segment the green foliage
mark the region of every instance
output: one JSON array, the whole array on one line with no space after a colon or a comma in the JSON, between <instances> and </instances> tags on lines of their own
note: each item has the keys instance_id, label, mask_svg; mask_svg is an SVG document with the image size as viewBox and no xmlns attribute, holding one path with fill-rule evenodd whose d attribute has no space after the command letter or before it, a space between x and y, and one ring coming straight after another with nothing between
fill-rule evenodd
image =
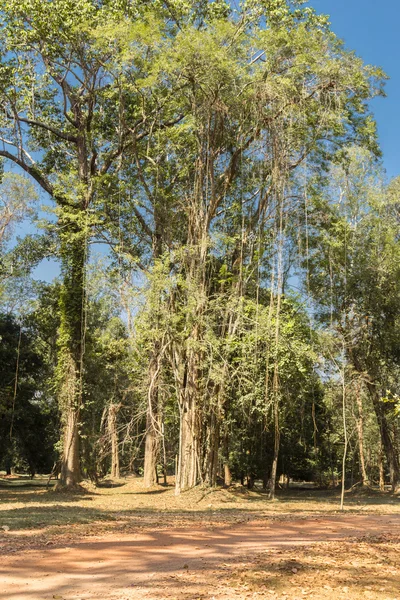
<instances>
[{"instance_id":1,"label":"green foliage","mask_svg":"<svg viewBox=\"0 0 400 600\"><path fill-rule=\"evenodd\" d=\"M47 350L47 341L42 337L43 331L39 323L35 323L32 315L25 323L18 323L12 317L2 314L0 320L1 385L0 392L0 462L3 469L7 464L12 466L25 465L32 475L37 471L46 472L51 468L54 458L53 445L57 438L57 409L48 384L52 371L52 367Z\"/></svg>"},{"instance_id":2,"label":"green foliage","mask_svg":"<svg viewBox=\"0 0 400 600\"><path fill-rule=\"evenodd\" d=\"M244 0L236 10L226 0L173 1L0 0L0 120L1 158L13 161L53 200L56 222L48 222L42 237L28 237L1 258L3 274L23 276L47 251L61 262L61 282L39 294L38 307L29 317L36 339L23 339L28 349L33 343L45 369L44 405L33 414L32 386L24 401L29 418L51 422L55 392L64 434L75 442L63 447L65 468L69 449L80 437L82 465L88 474L108 470L110 435L105 424L109 406L119 406L117 441L124 448L123 467L137 468L142 456L139 444L153 422L167 464L173 465L177 453L188 457L203 478L212 484L219 459L231 464L237 476L266 479L278 444L281 450L277 474L324 479L329 471L336 474L341 457L338 394L335 366L344 374L351 361L359 376L368 373L368 382L397 394L398 360L399 253L396 209L398 192L397 181L386 190L375 157L379 155L375 123L369 109L369 99L382 94L385 75L347 50L330 29L327 17L317 15L304 0ZM0 219L0 246L10 239L12 225L28 215L37 192L22 176L3 176L4 201ZM93 242L108 243L111 257L107 266L89 259ZM304 294L296 297L287 290L298 266ZM346 352L338 353L331 333L339 334ZM330 334L321 336L313 318ZM191 431L184 431L185 419L191 420ZM8 415L9 392L2 411ZM370 439L377 433L369 423Z\"/></svg>"}]
</instances>

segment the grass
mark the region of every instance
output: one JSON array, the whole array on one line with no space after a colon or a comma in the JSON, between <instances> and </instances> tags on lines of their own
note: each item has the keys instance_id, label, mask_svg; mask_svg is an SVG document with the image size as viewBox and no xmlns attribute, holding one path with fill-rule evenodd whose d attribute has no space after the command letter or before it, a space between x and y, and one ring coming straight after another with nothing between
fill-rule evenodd
<instances>
[{"instance_id":1,"label":"grass","mask_svg":"<svg viewBox=\"0 0 400 600\"><path fill-rule=\"evenodd\" d=\"M79 493L56 492L46 487L47 478L39 476L33 480L22 478L8 480L0 477L0 527L5 525L14 531L87 523L106 522L135 525L139 518L141 525L151 526L172 521L191 522L195 520L234 522L251 518L286 518L337 513L339 509L339 491L300 489L279 491L274 502L269 501L262 490L248 490L238 485L228 490L220 489L211 490L197 489L175 496L172 482L166 487L159 487L149 490L144 488L140 479L129 478L111 482L96 488L87 482ZM358 513L362 512L381 513L389 512L400 505L399 499L391 494L372 491L346 495L346 512Z\"/></svg>"},{"instance_id":2,"label":"grass","mask_svg":"<svg viewBox=\"0 0 400 600\"><path fill-rule=\"evenodd\" d=\"M262 490L251 490L238 486L228 490L220 489L211 490L197 489L175 496L172 482L166 487L159 487L149 490L143 488L141 479L129 478L113 482L107 482L106 486L96 488L90 484L85 484L80 493L55 492L52 488L46 489L46 477L38 477L32 480L26 478L10 479L0 478L0 527L5 526L15 532L38 530L47 535L60 534L67 526L69 535L87 535L91 532L111 530L127 530L139 527L164 527L170 525L184 525L195 522L206 524L226 524L262 518L284 519L337 513L339 509L339 492L302 489L279 491L275 502L270 502ZM400 507L400 500L390 494L371 491L367 493L348 494L346 498L346 512L357 513L389 513Z\"/></svg>"}]
</instances>

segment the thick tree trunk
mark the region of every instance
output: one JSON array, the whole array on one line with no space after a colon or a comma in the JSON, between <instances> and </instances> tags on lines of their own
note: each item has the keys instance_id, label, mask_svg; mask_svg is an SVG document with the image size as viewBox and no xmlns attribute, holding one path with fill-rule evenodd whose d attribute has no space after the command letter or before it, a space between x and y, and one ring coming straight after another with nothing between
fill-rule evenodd
<instances>
[{"instance_id":1,"label":"thick tree trunk","mask_svg":"<svg viewBox=\"0 0 400 600\"><path fill-rule=\"evenodd\" d=\"M224 466L224 486L226 487L230 487L232 483L232 475L229 463L225 461Z\"/></svg>"},{"instance_id":2,"label":"thick tree trunk","mask_svg":"<svg viewBox=\"0 0 400 600\"><path fill-rule=\"evenodd\" d=\"M154 487L157 483L157 465L159 450L159 438L154 421L156 418L156 414L148 408L146 418L146 428L145 449L144 472L144 487Z\"/></svg>"},{"instance_id":3,"label":"thick tree trunk","mask_svg":"<svg viewBox=\"0 0 400 600\"><path fill-rule=\"evenodd\" d=\"M63 231L61 239L62 268L63 280L60 297L60 321L58 358L59 402L64 430L63 435L63 453L61 459L61 474L59 487L72 488L79 484L81 479L79 453L79 434L80 416L83 403L83 363L85 340L85 320L86 302L85 293L86 239L84 231L78 228L78 219L83 219L83 210L77 209L70 218L69 214L62 219Z\"/></svg>"},{"instance_id":4,"label":"thick tree trunk","mask_svg":"<svg viewBox=\"0 0 400 600\"><path fill-rule=\"evenodd\" d=\"M120 406L115 404L110 404L108 411L108 428L111 444L111 477L116 479L120 478L119 444L117 425L117 416Z\"/></svg>"},{"instance_id":5,"label":"thick tree trunk","mask_svg":"<svg viewBox=\"0 0 400 600\"><path fill-rule=\"evenodd\" d=\"M202 433L200 407L200 401L202 388L201 375L202 352L201 348L202 334L202 320L206 303L206 291L205 284L207 247L207 237L203 231L203 235L196 238L188 270L187 282L188 286L188 306L194 301L194 308L188 311L187 322L191 324L191 336L187 339L186 352L185 371L181 386L179 401L180 415L180 425L178 471L176 479L176 494L191 488L202 482L201 463L201 447ZM204 224L199 225L199 232Z\"/></svg>"},{"instance_id":6,"label":"thick tree trunk","mask_svg":"<svg viewBox=\"0 0 400 600\"><path fill-rule=\"evenodd\" d=\"M200 463L200 457L199 453L200 447L201 431L199 425L198 390L198 373L197 352L191 352L188 362L186 376L186 385L182 391L180 405L180 433L179 442L178 471L176 479L176 495L197 485L200 481L201 475L199 467Z\"/></svg>"},{"instance_id":7,"label":"thick tree trunk","mask_svg":"<svg viewBox=\"0 0 400 600\"><path fill-rule=\"evenodd\" d=\"M73 488L81 481L79 454L79 412L70 408L66 416L66 421L64 431L63 455L62 459L60 483L61 487L66 487Z\"/></svg>"},{"instance_id":8,"label":"thick tree trunk","mask_svg":"<svg viewBox=\"0 0 400 600\"><path fill-rule=\"evenodd\" d=\"M197 411L192 398L187 398L183 404L181 410L180 437L180 446L178 462L178 472L176 482L176 493L178 494L197 485L200 479L199 468L199 453L197 429Z\"/></svg>"},{"instance_id":9,"label":"thick tree trunk","mask_svg":"<svg viewBox=\"0 0 400 600\"><path fill-rule=\"evenodd\" d=\"M152 487L158 483L157 476L157 464L160 446L160 433L159 412L158 408L159 398L159 381L160 345L157 341L153 346L152 353L149 363L149 385L147 401L146 420L145 455L144 464L144 483L145 487Z\"/></svg>"}]
</instances>

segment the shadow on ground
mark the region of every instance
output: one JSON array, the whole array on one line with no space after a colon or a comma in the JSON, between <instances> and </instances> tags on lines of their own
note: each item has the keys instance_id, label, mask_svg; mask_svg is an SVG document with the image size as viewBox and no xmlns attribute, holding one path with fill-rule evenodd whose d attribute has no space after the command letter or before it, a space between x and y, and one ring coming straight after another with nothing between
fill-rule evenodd
<instances>
[{"instance_id":1,"label":"shadow on ground","mask_svg":"<svg viewBox=\"0 0 400 600\"><path fill-rule=\"evenodd\" d=\"M267 586L281 592L291 586L303 574L315 575L314 582L320 588L329 580L331 591L349 581L357 588L382 584L380 579L384 579L387 591L395 590L398 583L398 568L390 565L379 549L379 543L364 545L364 553L371 558L369 565L370 571L360 574L359 565L343 560L343 564L331 566L346 553L352 554L350 544L343 545L346 538L364 533L380 537L383 530L395 530L400 533L400 516L388 518L365 515L310 520L306 523L299 521L276 523L270 526L250 524L240 527L205 530L200 528L174 529L163 531L144 531L136 535L117 539L111 536L98 540L82 542L74 547L53 548L23 556L22 560L11 556L0 568L4 583L0 595L1 599L42 599L75 595L78 591L87 598L95 597L120 598L143 598L142 593L153 598L167 598L179 589L179 598L210 597L210 591L218 586L222 577L225 582L230 579L235 590L250 583L262 590ZM339 545L338 553L333 557L325 545L312 547L321 542ZM373 566L381 560L385 562L386 568L379 574ZM332 581L332 568L338 570L338 581ZM199 591L209 593L200 597ZM247 571L246 580L241 575Z\"/></svg>"}]
</instances>

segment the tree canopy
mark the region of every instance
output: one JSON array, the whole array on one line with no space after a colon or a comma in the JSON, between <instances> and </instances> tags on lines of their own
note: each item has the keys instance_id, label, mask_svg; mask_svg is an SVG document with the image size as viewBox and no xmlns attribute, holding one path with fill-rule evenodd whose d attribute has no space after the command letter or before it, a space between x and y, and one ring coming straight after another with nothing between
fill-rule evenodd
<instances>
[{"instance_id":1,"label":"tree canopy","mask_svg":"<svg viewBox=\"0 0 400 600\"><path fill-rule=\"evenodd\" d=\"M399 284L398 181L386 182L370 100L384 93L385 74L345 48L329 26L328 18L317 14L305 0L243 0L238 9L223 0L193 1L0 0L0 156L3 162L0 190L0 329L3 377L0 392L0 466L47 470L59 459L62 486L77 487L82 477L119 476L122 471L143 474L146 487L174 474L177 493L201 483L211 486L237 478L251 486L260 479L272 498L279 478L308 478L323 484L361 480L364 485L387 479L395 489L400 479L398 438ZM32 284L31 271L46 256L60 263L60 276L52 283ZM27 291L18 310L11 303L17 284ZM29 220L35 232L16 240L14 232Z\"/></svg>"}]
</instances>

